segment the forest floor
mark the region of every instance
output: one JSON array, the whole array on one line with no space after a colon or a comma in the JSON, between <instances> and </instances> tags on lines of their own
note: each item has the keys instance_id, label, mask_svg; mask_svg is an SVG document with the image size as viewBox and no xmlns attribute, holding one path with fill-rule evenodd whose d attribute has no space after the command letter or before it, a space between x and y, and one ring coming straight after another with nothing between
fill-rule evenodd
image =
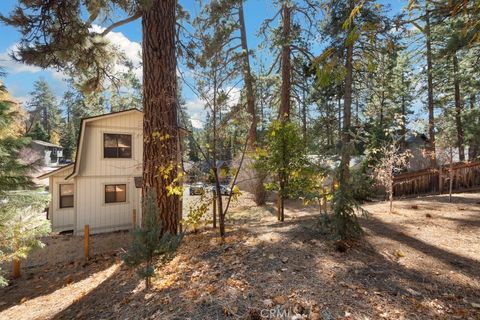
<instances>
[{"instance_id":1,"label":"forest floor","mask_svg":"<svg viewBox=\"0 0 480 320\"><path fill-rule=\"evenodd\" d=\"M318 230L318 208L288 203L285 223L277 222L273 206L254 207L245 199L232 210L226 239L221 243L216 231L208 228L186 235L175 257L164 266L159 266L151 290L147 291L136 273L123 265L121 257L128 244L128 232L95 237L98 248L88 262L73 253L67 254L61 250L83 251L76 237L51 239L45 251L52 249L66 259L40 259L41 253L33 261L44 261L27 265L22 278L11 281L11 285L0 290L0 319L298 319L480 319L480 194L456 194L453 203L449 203L447 195L395 201L395 213L387 214L388 206L385 202L368 203L362 207L371 214L360 220L366 235L357 243L349 243L346 252L340 252L337 243ZM119 241L108 242L110 238L120 237ZM110 243L110 251L106 250L105 243Z\"/></svg>"}]
</instances>

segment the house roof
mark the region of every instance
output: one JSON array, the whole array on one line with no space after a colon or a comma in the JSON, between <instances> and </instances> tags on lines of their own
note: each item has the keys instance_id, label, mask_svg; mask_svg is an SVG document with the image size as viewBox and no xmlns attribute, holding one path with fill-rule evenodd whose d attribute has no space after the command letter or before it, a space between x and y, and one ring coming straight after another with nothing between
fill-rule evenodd
<instances>
[{"instance_id":1,"label":"house roof","mask_svg":"<svg viewBox=\"0 0 480 320\"><path fill-rule=\"evenodd\" d=\"M74 166L74 163L73 163L66 165L59 168L43 174L37 177L37 179L41 180L64 171Z\"/></svg>"},{"instance_id":2,"label":"house roof","mask_svg":"<svg viewBox=\"0 0 480 320\"><path fill-rule=\"evenodd\" d=\"M48 147L53 147L63 149L63 147L62 146L47 142L40 140L32 140L32 144L33 143L43 146Z\"/></svg>"}]
</instances>

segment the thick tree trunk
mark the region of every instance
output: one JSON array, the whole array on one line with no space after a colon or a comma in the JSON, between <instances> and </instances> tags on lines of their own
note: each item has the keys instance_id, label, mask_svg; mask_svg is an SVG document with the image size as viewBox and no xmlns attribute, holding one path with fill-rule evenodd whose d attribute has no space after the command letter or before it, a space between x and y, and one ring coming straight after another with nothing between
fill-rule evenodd
<instances>
[{"instance_id":1,"label":"thick tree trunk","mask_svg":"<svg viewBox=\"0 0 480 320\"><path fill-rule=\"evenodd\" d=\"M256 146L257 138L257 129L258 119L255 108L255 97L253 87L253 78L251 72L251 68L250 64L246 30L244 16L243 0L241 0L239 4L239 18L241 42L243 53L243 68L245 87L247 102L247 111L251 117L251 121L248 133L248 146L250 151L254 151ZM263 185L264 181L264 175L253 168L252 170L255 170L255 180L252 182L255 184L254 191L256 204L261 205L265 204L266 192ZM262 107L262 115L263 113L263 105ZM247 167L245 170L249 170Z\"/></svg>"},{"instance_id":2,"label":"thick tree trunk","mask_svg":"<svg viewBox=\"0 0 480 320\"><path fill-rule=\"evenodd\" d=\"M290 46L291 14L291 8L285 1L282 5L282 39L283 41L281 55L281 75L282 79L281 90L281 100L280 104L279 115L280 119L289 119L290 114L291 80L291 67L290 54L291 50Z\"/></svg>"},{"instance_id":3,"label":"thick tree trunk","mask_svg":"<svg viewBox=\"0 0 480 320\"><path fill-rule=\"evenodd\" d=\"M247 105L247 111L251 117L251 122L248 134L249 142L250 149L253 150L255 146L256 142L257 117L255 109L255 103L253 87L253 78L251 74L251 69L250 64L246 30L244 17L243 0L239 4L239 22L240 26L241 42L243 54L243 68L245 87L246 91Z\"/></svg>"},{"instance_id":4,"label":"thick tree trunk","mask_svg":"<svg viewBox=\"0 0 480 320\"><path fill-rule=\"evenodd\" d=\"M338 88L337 96L337 100L338 122L337 121L338 129L338 141L341 141L342 139L342 109L341 100L344 93L344 91L343 93L340 85Z\"/></svg>"},{"instance_id":5,"label":"thick tree trunk","mask_svg":"<svg viewBox=\"0 0 480 320\"><path fill-rule=\"evenodd\" d=\"M351 115L352 97L353 75L353 43L349 43L346 48L346 73L344 93L343 118L342 138L341 167L340 177L341 183L347 182L350 176L349 166L350 160L350 154L349 150L350 137ZM354 10L353 1L349 1L351 2L351 10ZM353 30L353 25L351 25L349 29Z\"/></svg>"},{"instance_id":6,"label":"thick tree trunk","mask_svg":"<svg viewBox=\"0 0 480 320\"><path fill-rule=\"evenodd\" d=\"M433 75L432 56L431 39L430 16L429 1L426 2L425 25L426 48L427 68L427 83L428 109L429 137L430 143L429 147L430 155L430 165L433 169L437 166L435 149L435 120L434 109L433 86Z\"/></svg>"},{"instance_id":7,"label":"thick tree trunk","mask_svg":"<svg viewBox=\"0 0 480 320\"><path fill-rule=\"evenodd\" d=\"M400 133L401 135L400 142L400 146L402 150L405 150L407 146L406 145L406 123L407 119L406 110L405 93L402 93L401 102L401 109L402 121ZM403 72L401 76L402 88L405 86L405 80Z\"/></svg>"},{"instance_id":8,"label":"thick tree trunk","mask_svg":"<svg viewBox=\"0 0 480 320\"><path fill-rule=\"evenodd\" d=\"M177 154L178 150L177 103L176 55L175 50L176 0L154 0L150 8L143 13L142 22L143 94L144 98L143 105L144 110L143 133L144 137L143 156L143 195L153 190L156 194L164 231L176 234L178 229L180 204L179 197L174 195L169 195L167 187L176 185L174 181L177 177Z\"/></svg>"},{"instance_id":9,"label":"thick tree trunk","mask_svg":"<svg viewBox=\"0 0 480 320\"><path fill-rule=\"evenodd\" d=\"M305 149L308 145L307 136L307 118L308 110L306 98L306 91L304 87L302 90L302 97L303 101L301 103L302 109L301 109L302 129L302 135Z\"/></svg>"},{"instance_id":10,"label":"thick tree trunk","mask_svg":"<svg viewBox=\"0 0 480 320\"><path fill-rule=\"evenodd\" d=\"M457 145L459 152L459 161L465 161L464 135L464 132L462 122L462 109L463 109L462 105L460 89L460 82L458 73L459 69L457 56L455 51L453 55L454 82L454 90L455 112L455 119L457 134Z\"/></svg>"},{"instance_id":11,"label":"thick tree trunk","mask_svg":"<svg viewBox=\"0 0 480 320\"><path fill-rule=\"evenodd\" d=\"M477 158L479 147L479 143L478 139L470 139L469 144L468 157L469 161L473 161ZM472 112L475 108L475 95L471 94L469 99L470 101L470 109ZM478 119L476 118L473 120L477 123L478 123Z\"/></svg>"}]
</instances>

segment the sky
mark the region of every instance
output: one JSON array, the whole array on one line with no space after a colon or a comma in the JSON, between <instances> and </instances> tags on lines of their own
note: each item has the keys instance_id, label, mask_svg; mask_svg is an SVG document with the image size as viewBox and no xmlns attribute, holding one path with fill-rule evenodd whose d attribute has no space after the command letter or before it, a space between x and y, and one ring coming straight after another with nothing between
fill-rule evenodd
<instances>
[{"instance_id":1,"label":"sky","mask_svg":"<svg viewBox=\"0 0 480 320\"><path fill-rule=\"evenodd\" d=\"M0 64L7 73L4 79L5 85L12 96L23 103L27 103L35 81L42 77L48 82L59 102L67 88L67 84L62 73L52 69L43 70L37 67L23 64L11 60L9 53L13 50L21 35L16 29L0 23ZM256 51L259 44L265 40L256 33L264 19L272 16L277 11L272 1L263 0L246 0L244 6L249 49ZM107 37L121 49L137 65L140 61L139 52L141 52L141 24L138 20L115 29ZM200 127L204 116L204 103L189 87L183 84L182 90L188 111L195 127ZM194 17L199 10L195 0L179 0L180 4ZM0 13L7 15L15 6L16 0L0 0ZM388 1L379 1L390 6L392 14L397 13L407 1L398 0ZM140 67L137 72L141 75ZM95 27L100 29L101 25Z\"/></svg>"}]
</instances>

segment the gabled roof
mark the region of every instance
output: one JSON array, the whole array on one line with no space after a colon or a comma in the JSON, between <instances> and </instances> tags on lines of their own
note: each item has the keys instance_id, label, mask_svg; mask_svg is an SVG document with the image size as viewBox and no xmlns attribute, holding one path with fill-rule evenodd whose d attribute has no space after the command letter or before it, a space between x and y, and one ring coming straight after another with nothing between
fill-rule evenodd
<instances>
[{"instance_id":1,"label":"gabled roof","mask_svg":"<svg viewBox=\"0 0 480 320\"><path fill-rule=\"evenodd\" d=\"M59 168L46 173L41 175L36 178L40 180L41 180L64 171L70 168L72 168L73 165L74 167L74 163L73 163L66 165Z\"/></svg>"},{"instance_id":2,"label":"gabled roof","mask_svg":"<svg viewBox=\"0 0 480 320\"><path fill-rule=\"evenodd\" d=\"M63 147L62 146L47 142L40 140L32 140L32 144L33 143L43 146L47 147L51 147L63 149Z\"/></svg>"},{"instance_id":3,"label":"gabled roof","mask_svg":"<svg viewBox=\"0 0 480 320\"><path fill-rule=\"evenodd\" d=\"M110 117L114 117L119 115L123 115L128 113L132 113L139 112L143 114L143 112L135 108L127 110L100 115L99 115L81 119L80 130L77 145L77 151L72 174L71 174L64 179L67 180L77 175L78 173L79 165L81 161L81 157L83 144L83 139L86 123L101 119L105 119Z\"/></svg>"}]
</instances>

